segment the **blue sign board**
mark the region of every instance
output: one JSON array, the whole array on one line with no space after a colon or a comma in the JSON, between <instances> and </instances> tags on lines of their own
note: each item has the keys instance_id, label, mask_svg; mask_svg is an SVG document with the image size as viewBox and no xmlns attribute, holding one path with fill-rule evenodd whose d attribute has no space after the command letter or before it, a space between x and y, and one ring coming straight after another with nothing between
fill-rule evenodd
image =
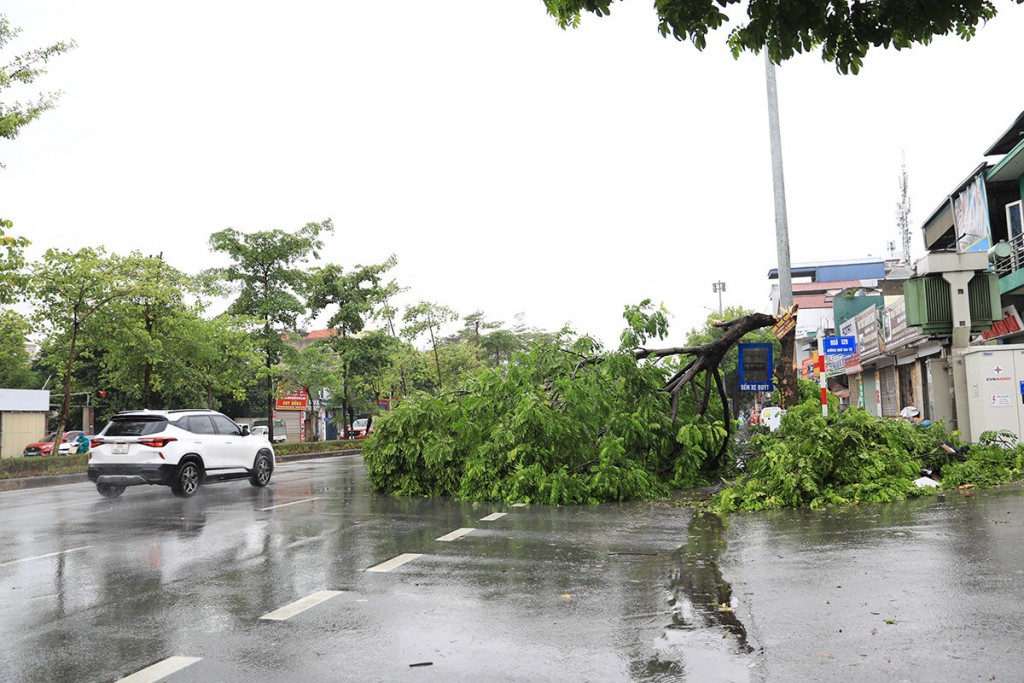
<instances>
[{"instance_id":1,"label":"blue sign board","mask_svg":"<svg viewBox=\"0 0 1024 683\"><path fill-rule=\"evenodd\" d=\"M834 337L825 337L822 339L823 345L823 351L825 355L852 355L856 353L856 336L836 336Z\"/></svg>"},{"instance_id":2,"label":"blue sign board","mask_svg":"<svg viewBox=\"0 0 1024 683\"><path fill-rule=\"evenodd\" d=\"M773 390L772 376L773 372L773 354L772 345L767 343L738 343L739 355L738 373L739 377L739 391L744 392L769 392Z\"/></svg>"}]
</instances>

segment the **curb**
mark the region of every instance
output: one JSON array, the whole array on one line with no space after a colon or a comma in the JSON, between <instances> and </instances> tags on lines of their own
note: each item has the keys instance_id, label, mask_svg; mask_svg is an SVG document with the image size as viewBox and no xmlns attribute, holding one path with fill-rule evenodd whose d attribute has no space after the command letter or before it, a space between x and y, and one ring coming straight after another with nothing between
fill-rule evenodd
<instances>
[{"instance_id":1,"label":"curb","mask_svg":"<svg viewBox=\"0 0 1024 683\"><path fill-rule=\"evenodd\" d=\"M56 486L71 484L84 483L89 481L87 472L68 474L19 477L7 479L0 479L0 492ZM277 463L294 462L329 457L341 457L361 454L361 449L345 449L347 450L281 455L275 457Z\"/></svg>"},{"instance_id":2,"label":"curb","mask_svg":"<svg viewBox=\"0 0 1024 683\"><path fill-rule=\"evenodd\" d=\"M345 450L295 454L283 455L276 455L275 458L278 463L316 459L324 457L336 457L356 455L361 454L361 449L345 449Z\"/></svg>"},{"instance_id":3,"label":"curb","mask_svg":"<svg viewBox=\"0 0 1024 683\"><path fill-rule=\"evenodd\" d=\"M88 477L86 472L78 473L58 475L31 476L5 479L0 480L0 492L62 485L88 482Z\"/></svg>"}]
</instances>

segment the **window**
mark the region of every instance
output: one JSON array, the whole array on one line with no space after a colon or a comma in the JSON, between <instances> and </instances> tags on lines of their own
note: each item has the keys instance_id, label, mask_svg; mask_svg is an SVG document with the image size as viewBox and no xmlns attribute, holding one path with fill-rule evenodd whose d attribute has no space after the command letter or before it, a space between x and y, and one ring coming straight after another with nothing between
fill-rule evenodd
<instances>
[{"instance_id":1,"label":"window","mask_svg":"<svg viewBox=\"0 0 1024 683\"><path fill-rule=\"evenodd\" d=\"M121 419L114 417L103 433L104 436L145 436L163 431L167 423L166 419L154 419L126 418Z\"/></svg>"},{"instance_id":2,"label":"window","mask_svg":"<svg viewBox=\"0 0 1024 683\"><path fill-rule=\"evenodd\" d=\"M224 435L239 435L240 433L238 426L231 420L221 415L213 415L209 417L212 419L218 433Z\"/></svg>"},{"instance_id":3,"label":"window","mask_svg":"<svg viewBox=\"0 0 1024 683\"><path fill-rule=\"evenodd\" d=\"M216 431L210 417L205 416L192 416L185 419L185 429L196 434L215 434Z\"/></svg>"},{"instance_id":4,"label":"window","mask_svg":"<svg viewBox=\"0 0 1024 683\"><path fill-rule=\"evenodd\" d=\"M1008 238L1012 242L1017 241L1024 232L1024 202L1018 201L1006 205L1007 227Z\"/></svg>"}]
</instances>

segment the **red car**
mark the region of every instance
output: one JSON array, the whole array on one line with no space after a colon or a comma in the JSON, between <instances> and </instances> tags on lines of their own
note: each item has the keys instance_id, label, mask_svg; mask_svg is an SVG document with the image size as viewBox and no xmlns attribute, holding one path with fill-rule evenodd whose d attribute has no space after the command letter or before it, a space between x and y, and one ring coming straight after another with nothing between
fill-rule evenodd
<instances>
[{"instance_id":1,"label":"red car","mask_svg":"<svg viewBox=\"0 0 1024 683\"><path fill-rule=\"evenodd\" d=\"M352 424L350 432L355 439L363 439L367 437L367 428L368 418L361 418L355 420ZM369 430L370 435L374 432L374 428L371 423Z\"/></svg>"},{"instance_id":2,"label":"red car","mask_svg":"<svg viewBox=\"0 0 1024 683\"><path fill-rule=\"evenodd\" d=\"M26 457L32 457L37 456L44 457L52 455L53 445L56 434L52 433L46 436L40 441L28 444L25 448L23 455ZM73 430L64 432L58 452L59 455L67 455L73 452L77 449L77 445L74 443L84 432Z\"/></svg>"}]
</instances>

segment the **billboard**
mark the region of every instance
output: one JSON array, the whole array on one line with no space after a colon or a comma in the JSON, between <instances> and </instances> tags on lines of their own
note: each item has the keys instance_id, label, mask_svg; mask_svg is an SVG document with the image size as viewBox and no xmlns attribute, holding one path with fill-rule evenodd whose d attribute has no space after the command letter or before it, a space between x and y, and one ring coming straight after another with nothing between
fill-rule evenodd
<instances>
[{"instance_id":1,"label":"billboard","mask_svg":"<svg viewBox=\"0 0 1024 683\"><path fill-rule=\"evenodd\" d=\"M957 250L961 253L982 251L987 252L992 245L986 188L983 174L979 173L977 177L961 191L953 201L954 222L957 234Z\"/></svg>"},{"instance_id":2,"label":"billboard","mask_svg":"<svg viewBox=\"0 0 1024 683\"><path fill-rule=\"evenodd\" d=\"M304 411L308 409L309 401L308 394L304 388L280 384L278 388L276 400L276 410Z\"/></svg>"}]
</instances>

